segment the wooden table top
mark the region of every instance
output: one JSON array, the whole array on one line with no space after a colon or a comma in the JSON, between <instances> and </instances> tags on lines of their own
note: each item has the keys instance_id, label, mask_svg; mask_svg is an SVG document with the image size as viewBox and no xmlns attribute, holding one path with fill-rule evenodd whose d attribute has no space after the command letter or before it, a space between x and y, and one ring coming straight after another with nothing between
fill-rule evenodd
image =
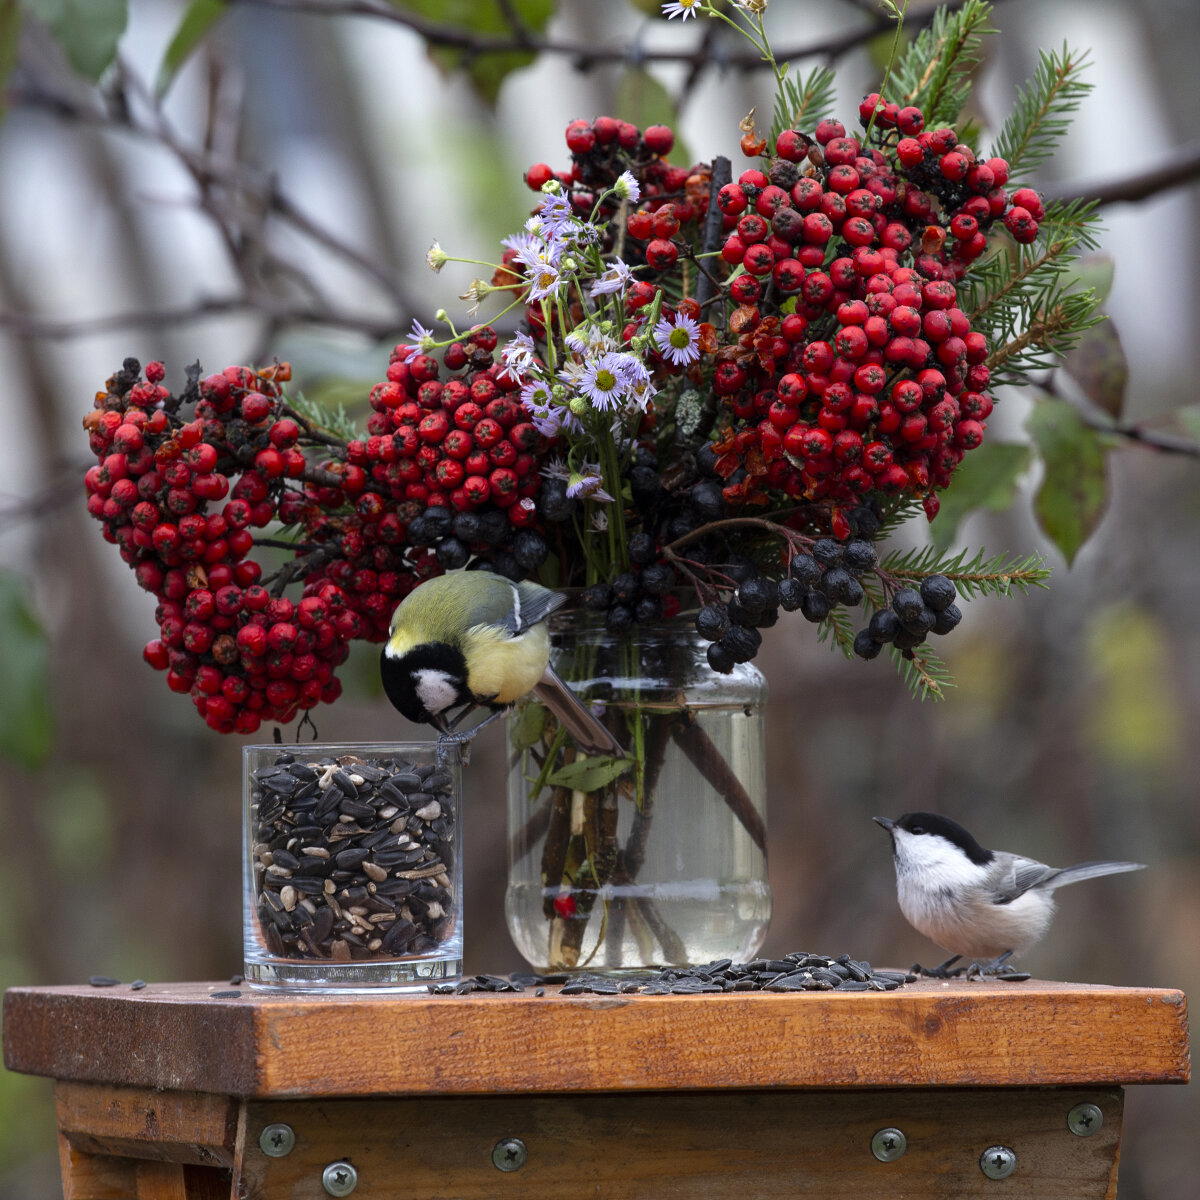
<instances>
[{"instance_id":1,"label":"wooden table top","mask_svg":"<svg viewBox=\"0 0 1200 1200\"><path fill-rule=\"evenodd\" d=\"M55 1078L263 1098L753 1088L1013 1087L1187 1082L1190 1074L1186 1001L1181 991L1037 981L1014 983L921 980L892 993L737 993L690 996L558 996L556 988L512 994L304 996L242 990L238 998L211 998L229 984L151 984L142 990L73 986L11 989L4 997L5 1065L16 1071Z\"/></svg>"}]
</instances>

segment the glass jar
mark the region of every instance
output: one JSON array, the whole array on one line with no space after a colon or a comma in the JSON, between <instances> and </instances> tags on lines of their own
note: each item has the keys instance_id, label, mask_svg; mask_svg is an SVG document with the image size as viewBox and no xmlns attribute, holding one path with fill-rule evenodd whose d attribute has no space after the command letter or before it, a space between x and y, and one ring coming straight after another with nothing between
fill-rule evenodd
<instances>
[{"instance_id":1,"label":"glass jar","mask_svg":"<svg viewBox=\"0 0 1200 1200\"><path fill-rule=\"evenodd\" d=\"M462 864L459 826L461 786L459 753L453 746L438 759L436 742L405 744L340 744L250 745L243 749L244 837L244 951L246 980L253 986L308 991L412 988L456 978L462 971Z\"/></svg>"},{"instance_id":2,"label":"glass jar","mask_svg":"<svg viewBox=\"0 0 1200 1200\"><path fill-rule=\"evenodd\" d=\"M589 701L628 752L627 760L582 759L544 706L528 699L510 715L508 927L518 949L537 970L619 970L752 958L764 939L771 910L765 850L764 678L753 665L740 665L728 676L708 667L705 643L685 619L635 627L627 633L613 634L594 613L572 613L551 618L552 665L582 699Z\"/></svg>"}]
</instances>

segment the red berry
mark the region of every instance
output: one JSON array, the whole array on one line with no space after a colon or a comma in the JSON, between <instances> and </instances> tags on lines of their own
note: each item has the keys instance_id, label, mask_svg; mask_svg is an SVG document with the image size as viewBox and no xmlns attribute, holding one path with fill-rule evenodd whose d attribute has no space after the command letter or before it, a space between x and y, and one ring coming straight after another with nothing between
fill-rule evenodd
<instances>
[{"instance_id":1,"label":"red berry","mask_svg":"<svg viewBox=\"0 0 1200 1200\"><path fill-rule=\"evenodd\" d=\"M643 140L647 149L652 153L661 156L669 154L674 144L674 133L669 127L662 125L654 125L645 129L643 133Z\"/></svg>"}]
</instances>

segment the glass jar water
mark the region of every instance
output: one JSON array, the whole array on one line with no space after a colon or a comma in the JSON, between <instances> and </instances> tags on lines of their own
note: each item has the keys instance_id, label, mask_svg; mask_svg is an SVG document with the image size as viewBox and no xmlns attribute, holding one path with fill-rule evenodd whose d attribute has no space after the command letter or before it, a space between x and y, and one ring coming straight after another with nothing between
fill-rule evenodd
<instances>
[{"instance_id":1,"label":"glass jar water","mask_svg":"<svg viewBox=\"0 0 1200 1200\"><path fill-rule=\"evenodd\" d=\"M459 751L452 747L439 759L435 742L401 744L341 744L251 745L243 749L244 831L244 918L245 976L250 985L303 991L405 989L456 978L462 970L462 864L459 823L461 788Z\"/></svg>"},{"instance_id":2,"label":"glass jar water","mask_svg":"<svg viewBox=\"0 0 1200 1200\"><path fill-rule=\"evenodd\" d=\"M764 677L752 665L739 665L730 676L714 673L706 661L706 644L685 621L637 626L625 634L611 633L594 613L572 613L552 618L552 664L578 695L593 705L627 751L629 762L581 758L543 706L528 699L510 715L508 927L520 953L538 970L620 970L753 957L764 938L771 910L765 851Z\"/></svg>"}]
</instances>

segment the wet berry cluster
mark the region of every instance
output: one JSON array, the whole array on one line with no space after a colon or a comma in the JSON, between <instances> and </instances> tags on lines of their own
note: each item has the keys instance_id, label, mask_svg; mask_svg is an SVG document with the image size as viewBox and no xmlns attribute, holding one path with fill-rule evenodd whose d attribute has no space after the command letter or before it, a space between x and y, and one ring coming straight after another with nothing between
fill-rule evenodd
<instances>
[{"instance_id":1,"label":"wet berry cluster","mask_svg":"<svg viewBox=\"0 0 1200 1200\"><path fill-rule=\"evenodd\" d=\"M311 583L298 603L270 591L262 582L262 567L251 555L257 530L280 518L312 478L339 483L335 471L314 468L301 447L306 440L304 426L287 412L280 385L290 377L285 364L260 372L237 366L202 379L194 371L183 394L174 397L163 384L164 365L150 362L143 378L137 361L129 358L97 396L84 424L98 462L85 475L89 512L102 522L105 539L116 545L143 588L157 596L159 637L145 646L145 661L163 672L172 691L190 694L200 714L215 730L251 733L265 720L290 721L299 710L336 699L341 689L334 670L345 659L348 639L361 635L361 625L342 590L331 584Z\"/></svg>"},{"instance_id":2,"label":"wet berry cluster","mask_svg":"<svg viewBox=\"0 0 1200 1200\"><path fill-rule=\"evenodd\" d=\"M963 455L981 444L993 405L987 361L991 348L961 306L957 283L987 245L987 231L999 220L1018 242L1036 238L1043 205L1030 189L1006 192L1007 164L999 158L982 161L948 129L925 131L920 110L884 105L876 95L863 102L864 124L874 115L874 146L852 136L836 120L819 123L811 137L791 129L778 137L774 156L720 189L717 199L728 231L720 257L735 270L727 287L736 307L715 360L713 388L728 399L734 417L719 444L725 470L746 466L752 479L727 496L734 503L765 493L849 505L870 494L920 496L931 519L938 511L937 491L947 486Z\"/></svg>"}]
</instances>

